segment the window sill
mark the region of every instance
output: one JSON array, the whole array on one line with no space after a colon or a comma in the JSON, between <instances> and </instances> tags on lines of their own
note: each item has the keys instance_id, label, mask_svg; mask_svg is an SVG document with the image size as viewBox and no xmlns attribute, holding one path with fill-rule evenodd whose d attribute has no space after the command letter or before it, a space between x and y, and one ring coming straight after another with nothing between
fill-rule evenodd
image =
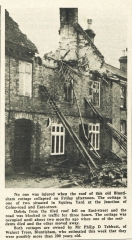
<instances>
[{"instance_id":1,"label":"window sill","mask_svg":"<svg viewBox=\"0 0 132 240\"><path fill-rule=\"evenodd\" d=\"M64 155L64 153L52 153L49 155L53 156L57 156Z\"/></svg>"},{"instance_id":2,"label":"window sill","mask_svg":"<svg viewBox=\"0 0 132 240\"><path fill-rule=\"evenodd\" d=\"M96 108L100 108L100 106L92 105Z\"/></svg>"},{"instance_id":3,"label":"window sill","mask_svg":"<svg viewBox=\"0 0 132 240\"><path fill-rule=\"evenodd\" d=\"M89 149L92 151L94 151L95 149L95 151L99 152L97 151L100 151L100 149L96 149L95 147L94 150L93 149L94 148L91 148Z\"/></svg>"},{"instance_id":4,"label":"window sill","mask_svg":"<svg viewBox=\"0 0 132 240\"><path fill-rule=\"evenodd\" d=\"M69 102L65 100L64 103L71 105L75 104L73 103L75 102L70 101L72 102Z\"/></svg>"},{"instance_id":5,"label":"window sill","mask_svg":"<svg viewBox=\"0 0 132 240\"><path fill-rule=\"evenodd\" d=\"M16 95L18 96L27 97L32 97L32 95L28 95L22 94L17 93Z\"/></svg>"}]
</instances>

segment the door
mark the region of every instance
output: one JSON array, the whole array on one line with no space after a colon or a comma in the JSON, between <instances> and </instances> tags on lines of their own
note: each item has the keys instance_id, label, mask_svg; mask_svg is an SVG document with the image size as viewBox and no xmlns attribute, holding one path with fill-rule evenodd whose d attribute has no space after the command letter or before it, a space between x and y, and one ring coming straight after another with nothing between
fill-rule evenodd
<instances>
[{"instance_id":1,"label":"door","mask_svg":"<svg viewBox=\"0 0 132 240\"><path fill-rule=\"evenodd\" d=\"M31 121L29 120L24 119L20 119L15 121L15 125L14 142L14 170L18 172L23 171L28 171L30 170L30 166L31 150Z\"/></svg>"}]
</instances>

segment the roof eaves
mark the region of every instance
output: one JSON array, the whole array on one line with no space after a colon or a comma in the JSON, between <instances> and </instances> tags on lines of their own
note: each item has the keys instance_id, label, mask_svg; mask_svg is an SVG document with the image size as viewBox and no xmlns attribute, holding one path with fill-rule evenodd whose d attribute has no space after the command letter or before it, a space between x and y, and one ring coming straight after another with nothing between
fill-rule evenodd
<instances>
[{"instance_id":1,"label":"roof eaves","mask_svg":"<svg viewBox=\"0 0 132 240\"><path fill-rule=\"evenodd\" d=\"M34 43L33 43L28 39L26 35L22 33L22 32L19 28L19 26L9 15L8 11L6 9L5 14L5 40L12 43L17 44L18 44L23 47L27 48L32 51L36 53L38 53L38 50Z\"/></svg>"},{"instance_id":2,"label":"roof eaves","mask_svg":"<svg viewBox=\"0 0 132 240\"><path fill-rule=\"evenodd\" d=\"M111 72L116 75L126 80L127 80L127 73L122 71L119 69L109 64L105 63L104 62L104 67Z\"/></svg>"},{"instance_id":3,"label":"roof eaves","mask_svg":"<svg viewBox=\"0 0 132 240\"><path fill-rule=\"evenodd\" d=\"M38 52L34 50L29 48L29 47L26 46L26 47L17 43L11 41L5 40L5 48L8 49L13 49L19 51L17 50L22 51L32 52L34 55L34 53L38 53Z\"/></svg>"}]
</instances>

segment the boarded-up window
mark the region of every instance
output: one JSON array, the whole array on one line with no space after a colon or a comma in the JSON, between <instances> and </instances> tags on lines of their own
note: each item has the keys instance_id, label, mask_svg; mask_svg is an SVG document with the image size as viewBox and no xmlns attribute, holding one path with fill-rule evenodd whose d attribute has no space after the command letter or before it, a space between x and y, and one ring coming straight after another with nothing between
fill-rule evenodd
<instances>
[{"instance_id":1,"label":"boarded-up window","mask_svg":"<svg viewBox=\"0 0 132 240\"><path fill-rule=\"evenodd\" d=\"M51 131L51 155L60 155L64 154L64 150L65 138L65 129L62 124L52 124Z\"/></svg>"},{"instance_id":2,"label":"boarded-up window","mask_svg":"<svg viewBox=\"0 0 132 240\"><path fill-rule=\"evenodd\" d=\"M99 108L100 104L100 82L90 80L89 82L89 86L88 99L94 106L98 106Z\"/></svg>"},{"instance_id":3,"label":"boarded-up window","mask_svg":"<svg viewBox=\"0 0 132 240\"><path fill-rule=\"evenodd\" d=\"M31 98L32 92L32 64L27 62L21 61L19 61L19 94L21 95L30 96Z\"/></svg>"}]
</instances>

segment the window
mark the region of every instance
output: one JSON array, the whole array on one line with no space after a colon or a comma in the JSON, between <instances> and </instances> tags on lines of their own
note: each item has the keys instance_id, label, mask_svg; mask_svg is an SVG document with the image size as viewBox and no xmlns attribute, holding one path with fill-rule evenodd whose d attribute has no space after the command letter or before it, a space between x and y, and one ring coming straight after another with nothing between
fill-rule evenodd
<instances>
[{"instance_id":1,"label":"window","mask_svg":"<svg viewBox=\"0 0 132 240\"><path fill-rule=\"evenodd\" d=\"M99 108L100 104L100 82L90 80L89 83L89 91L88 98L91 103L95 106L98 106Z\"/></svg>"},{"instance_id":2,"label":"window","mask_svg":"<svg viewBox=\"0 0 132 240\"><path fill-rule=\"evenodd\" d=\"M121 120L120 129L121 133L125 135L126 135L126 121L125 120Z\"/></svg>"},{"instance_id":3,"label":"window","mask_svg":"<svg viewBox=\"0 0 132 240\"><path fill-rule=\"evenodd\" d=\"M79 137L80 139L83 143L87 144L87 141L84 135L84 131L85 133L85 134L88 138L88 124L83 124L83 126L82 128L82 124L79 124ZM84 127L84 130L83 128Z\"/></svg>"},{"instance_id":4,"label":"window","mask_svg":"<svg viewBox=\"0 0 132 240\"><path fill-rule=\"evenodd\" d=\"M120 91L121 89L121 106L119 107L123 108L126 108L126 87L125 86L121 86Z\"/></svg>"},{"instance_id":5,"label":"window","mask_svg":"<svg viewBox=\"0 0 132 240\"><path fill-rule=\"evenodd\" d=\"M32 64L27 62L21 61L19 63L19 93L20 95L29 96L31 97L32 91Z\"/></svg>"},{"instance_id":6,"label":"window","mask_svg":"<svg viewBox=\"0 0 132 240\"><path fill-rule=\"evenodd\" d=\"M84 124L84 128L86 136L87 136L95 150L99 150L100 148L100 125L99 123L93 124L94 123L90 123L88 124ZM81 123L79 126L79 137L82 142L86 144L87 144L87 140L85 138L83 129ZM91 148L92 151L92 146Z\"/></svg>"},{"instance_id":7,"label":"window","mask_svg":"<svg viewBox=\"0 0 132 240\"><path fill-rule=\"evenodd\" d=\"M72 86L73 82L67 80L66 82L65 80L64 87L65 97L65 101L73 103L73 87Z\"/></svg>"},{"instance_id":8,"label":"window","mask_svg":"<svg viewBox=\"0 0 132 240\"><path fill-rule=\"evenodd\" d=\"M51 131L51 136L52 140L51 138L52 143L51 150L51 155L59 155L64 154L64 150L65 136L65 129L62 124L52 124Z\"/></svg>"},{"instance_id":9,"label":"window","mask_svg":"<svg viewBox=\"0 0 132 240\"><path fill-rule=\"evenodd\" d=\"M99 150L100 148L100 124L98 123L94 124L90 123L89 126L89 135L90 141L95 150Z\"/></svg>"}]
</instances>

